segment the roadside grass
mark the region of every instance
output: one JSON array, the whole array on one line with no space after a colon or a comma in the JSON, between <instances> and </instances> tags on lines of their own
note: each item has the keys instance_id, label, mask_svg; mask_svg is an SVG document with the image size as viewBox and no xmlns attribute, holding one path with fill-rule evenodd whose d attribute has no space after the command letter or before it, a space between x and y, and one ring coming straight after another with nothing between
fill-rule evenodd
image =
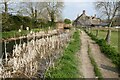
<instances>
[{"instance_id":1,"label":"roadside grass","mask_svg":"<svg viewBox=\"0 0 120 80\"><path fill-rule=\"evenodd\" d=\"M93 64L95 76L99 79L97 80L103 80L103 77L101 73L99 68L98 67L97 63L96 63L94 58L93 57L91 51L89 43L88 46L88 53L92 66Z\"/></svg>"},{"instance_id":2,"label":"roadside grass","mask_svg":"<svg viewBox=\"0 0 120 80\"><path fill-rule=\"evenodd\" d=\"M115 64L118 69L118 72L120 72L120 53L118 51L117 52L115 48L108 44L107 43L104 39L100 39L96 37L96 36L91 33L88 33L85 29L85 31L91 38L93 40L97 43L100 47L101 52L105 54L107 57L111 59L114 64Z\"/></svg>"},{"instance_id":3,"label":"roadside grass","mask_svg":"<svg viewBox=\"0 0 120 80\"><path fill-rule=\"evenodd\" d=\"M78 78L79 71L78 68L78 63L76 62L78 62L75 56L76 52L80 49L80 42L79 31L76 31L73 35L72 40L70 41L68 46L66 46L68 47L64 49L63 56L60 57L55 63L55 67L54 67L49 68L48 72L47 70L45 76L47 78Z\"/></svg>"},{"instance_id":4,"label":"roadside grass","mask_svg":"<svg viewBox=\"0 0 120 80\"><path fill-rule=\"evenodd\" d=\"M21 32L17 31L13 30L15 31L2 32L0 32L0 37L4 39L17 37L22 36L24 36L28 34L30 32L26 30L22 30ZM31 29L31 31L36 32L38 32L42 29L34 28L36 29Z\"/></svg>"},{"instance_id":5,"label":"roadside grass","mask_svg":"<svg viewBox=\"0 0 120 80\"><path fill-rule=\"evenodd\" d=\"M110 45L116 49L118 52L118 31L111 31L111 41ZM106 30L99 30L99 33L97 38L101 39L105 39L107 32ZM96 30L92 30L93 35L97 34L96 33Z\"/></svg>"}]
</instances>

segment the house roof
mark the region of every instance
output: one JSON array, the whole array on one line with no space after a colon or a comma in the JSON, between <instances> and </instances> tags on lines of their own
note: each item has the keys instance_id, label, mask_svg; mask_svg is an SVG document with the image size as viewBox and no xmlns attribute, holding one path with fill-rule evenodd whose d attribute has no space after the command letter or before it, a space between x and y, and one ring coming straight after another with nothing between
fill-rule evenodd
<instances>
[{"instance_id":1,"label":"house roof","mask_svg":"<svg viewBox=\"0 0 120 80\"><path fill-rule=\"evenodd\" d=\"M96 14L95 16L88 16L86 15L84 9L83 12L80 16L78 16L74 22L74 23L78 23L78 25L96 25L100 24L101 20L100 18L96 18Z\"/></svg>"}]
</instances>

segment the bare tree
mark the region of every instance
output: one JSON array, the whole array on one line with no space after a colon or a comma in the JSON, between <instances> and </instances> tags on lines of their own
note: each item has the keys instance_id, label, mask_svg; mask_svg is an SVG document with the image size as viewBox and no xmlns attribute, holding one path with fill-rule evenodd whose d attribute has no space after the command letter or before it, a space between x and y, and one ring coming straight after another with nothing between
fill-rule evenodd
<instances>
[{"instance_id":1,"label":"bare tree","mask_svg":"<svg viewBox=\"0 0 120 80\"><path fill-rule=\"evenodd\" d=\"M15 13L16 9L16 6L17 2L13 2L12 0L1 0L0 3L0 7L1 11L0 12L3 13L7 14L10 13Z\"/></svg>"},{"instance_id":2,"label":"bare tree","mask_svg":"<svg viewBox=\"0 0 120 80\"><path fill-rule=\"evenodd\" d=\"M51 2L22 2L20 5L20 10L17 12L24 14L24 15L28 15L33 18L41 18L48 19L52 22L54 22L57 18L61 17L62 11L64 4L63 6L63 2L49 1Z\"/></svg>"},{"instance_id":3,"label":"bare tree","mask_svg":"<svg viewBox=\"0 0 120 80\"><path fill-rule=\"evenodd\" d=\"M55 22L55 20L61 17L62 11L62 10L64 6L63 2L58 2L52 1L54 2L46 2L45 5L45 12L47 12L47 14L51 22Z\"/></svg>"},{"instance_id":4,"label":"bare tree","mask_svg":"<svg viewBox=\"0 0 120 80\"><path fill-rule=\"evenodd\" d=\"M27 15L34 19L37 19L41 14L44 9L43 3L41 2L21 2L20 6L20 10L17 12L20 13L23 15Z\"/></svg>"},{"instance_id":5,"label":"bare tree","mask_svg":"<svg viewBox=\"0 0 120 80\"><path fill-rule=\"evenodd\" d=\"M7 21L8 17L7 13L8 15L8 4L9 0L2 0L0 5L2 9L1 10L3 14L4 12L4 17L3 15L4 20L3 23Z\"/></svg>"},{"instance_id":6,"label":"bare tree","mask_svg":"<svg viewBox=\"0 0 120 80\"><path fill-rule=\"evenodd\" d=\"M2 12L6 13L7 15L8 11L8 4L10 0L2 0L0 4L2 9Z\"/></svg>"},{"instance_id":7,"label":"bare tree","mask_svg":"<svg viewBox=\"0 0 120 80\"><path fill-rule=\"evenodd\" d=\"M96 9L100 11L102 15L106 16L107 19L109 23L109 26L107 27L111 27L113 23L114 19L114 18L116 15L118 11L118 10L120 7L119 2L120 4L120 2L108 0L103 0L105 1L99 1L95 3ZM110 41L111 31L109 28L105 39L108 43L109 45L110 43Z\"/></svg>"},{"instance_id":8,"label":"bare tree","mask_svg":"<svg viewBox=\"0 0 120 80\"><path fill-rule=\"evenodd\" d=\"M23 2L19 3L19 5L18 14L22 16L29 16L31 18L30 25L29 27L33 28L34 27L32 26L37 27L39 26L35 23L38 23L38 19L42 18L41 17L41 15L45 7L44 6L44 2Z\"/></svg>"},{"instance_id":9,"label":"bare tree","mask_svg":"<svg viewBox=\"0 0 120 80\"><path fill-rule=\"evenodd\" d=\"M0 10L0 12L3 13L2 19L3 17L4 19L2 23L4 23L8 20L9 16L8 14L16 13L17 11L14 7L17 7L15 5L16 3L17 2L12 2L12 0L1 0L0 5L1 12ZM13 4L14 6L12 6Z\"/></svg>"}]
</instances>

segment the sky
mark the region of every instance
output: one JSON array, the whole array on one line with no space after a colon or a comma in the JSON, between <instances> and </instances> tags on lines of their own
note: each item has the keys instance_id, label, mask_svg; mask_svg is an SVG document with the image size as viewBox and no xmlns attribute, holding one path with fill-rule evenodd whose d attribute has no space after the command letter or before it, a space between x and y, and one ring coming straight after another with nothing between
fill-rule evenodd
<instances>
[{"instance_id":1,"label":"sky","mask_svg":"<svg viewBox=\"0 0 120 80\"><path fill-rule=\"evenodd\" d=\"M95 11L93 2L97 1L95 0L55 0L58 1L63 1L64 2L64 6L62 14L62 18L64 19L67 18L73 20L75 20L78 15L82 14L82 11L85 10L86 10L86 14L90 16L94 16L92 15L96 14L96 11ZM16 2L16 0L11 0L14 2ZM40 2L42 1L40 0L39 0Z\"/></svg>"},{"instance_id":2,"label":"sky","mask_svg":"<svg viewBox=\"0 0 120 80\"><path fill-rule=\"evenodd\" d=\"M94 7L94 2L92 1L84 0L86 1L81 2L83 1L76 2L78 1L73 2L71 1L72 2L67 2L67 0L64 4L63 14L62 12L63 16L64 20L66 18L73 20L75 20L78 15L82 14L83 10L85 10L87 15L90 16L94 16L95 13L96 15L96 11Z\"/></svg>"}]
</instances>

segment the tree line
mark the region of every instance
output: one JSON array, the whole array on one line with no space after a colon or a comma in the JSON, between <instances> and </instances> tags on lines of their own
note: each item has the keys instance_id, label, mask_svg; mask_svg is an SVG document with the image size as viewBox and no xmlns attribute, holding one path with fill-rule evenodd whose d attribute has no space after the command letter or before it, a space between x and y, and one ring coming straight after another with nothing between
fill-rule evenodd
<instances>
[{"instance_id":1,"label":"tree line","mask_svg":"<svg viewBox=\"0 0 120 80\"><path fill-rule=\"evenodd\" d=\"M33 28L42 27L54 26L56 21L62 19L62 10L64 6L64 3L62 2L50 1L52 2L22 2L14 3L16 2L11 2L11 0L2 0L2 3L1 1L0 5L2 9L2 12L1 10L0 14L2 14L2 31L18 30L18 29L22 27L24 30L27 27Z\"/></svg>"}]
</instances>

